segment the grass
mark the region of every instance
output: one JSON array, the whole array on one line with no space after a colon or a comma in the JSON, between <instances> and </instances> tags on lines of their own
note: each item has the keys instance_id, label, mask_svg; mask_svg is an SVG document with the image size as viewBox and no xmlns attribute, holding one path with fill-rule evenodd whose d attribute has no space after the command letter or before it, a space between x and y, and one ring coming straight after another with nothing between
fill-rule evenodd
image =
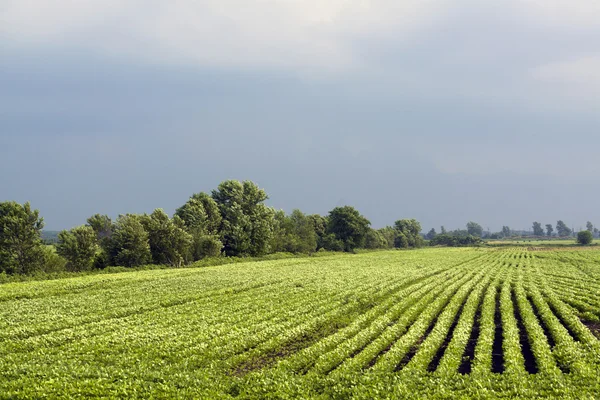
<instances>
[{"instance_id":1,"label":"grass","mask_svg":"<svg viewBox=\"0 0 600 400\"><path fill-rule=\"evenodd\" d=\"M0 285L0 398L70 398L74 397L131 398L444 398L448 397L481 398L515 397L594 398L600 391L600 343L598 329L600 317L600 251L571 249L536 251L535 245L518 248L431 248L406 252L386 251L346 255L275 259L199 268L141 270L115 274L84 275L46 281L12 282Z\"/></svg>"}]
</instances>

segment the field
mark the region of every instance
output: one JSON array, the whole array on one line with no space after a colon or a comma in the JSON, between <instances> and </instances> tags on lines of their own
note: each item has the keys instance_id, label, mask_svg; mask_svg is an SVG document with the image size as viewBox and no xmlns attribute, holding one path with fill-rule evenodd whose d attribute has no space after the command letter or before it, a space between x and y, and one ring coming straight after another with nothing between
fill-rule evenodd
<instances>
[{"instance_id":1,"label":"field","mask_svg":"<svg viewBox=\"0 0 600 400\"><path fill-rule=\"evenodd\" d=\"M600 251L592 249L550 249L522 248L454 249L435 248L411 251L393 251L267 261L193 269L157 270L79 277L50 281L1 284L0 290L0 398L116 397L127 398L379 398L518 397L592 398L600 395Z\"/></svg>"}]
</instances>

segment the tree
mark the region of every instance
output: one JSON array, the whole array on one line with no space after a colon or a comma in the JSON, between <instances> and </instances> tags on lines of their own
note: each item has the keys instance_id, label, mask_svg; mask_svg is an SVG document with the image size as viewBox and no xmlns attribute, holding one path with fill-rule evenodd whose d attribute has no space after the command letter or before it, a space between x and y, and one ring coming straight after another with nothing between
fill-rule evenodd
<instances>
[{"instance_id":1,"label":"tree","mask_svg":"<svg viewBox=\"0 0 600 400\"><path fill-rule=\"evenodd\" d=\"M350 252L359 247L364 246L364 241L371 222L364 217L354 208L350 206L343 207L337 207L330 211L328 218L328 223L327 232L334 235L335 239L342 243L344 251Z\"/></svg>"},{"instance_id":2,"label":"tree","mask_svg":"<svg viewBox=\"0 0 600 400\"><path fill-rule=\"evenodd\" d=\"M80 271L91 270L96 253L98 249L97 234L91 226L84 225L74 228L69 231L65 230L61 231L58 236L59 241L56 247L56 252L67 261L66 265L66 269L70 271Z\"/></svg>"},{"instance_id":3,"label":"tree","mask_svg":"<svg viewBox=\"0 0 600 400\"><path fill-rule=\"evenodd\" d=\"M386 227L379 229L379 231L387 243L386 247L389 248L394 248L395 246L395 239L397 234L396 230L392 227L390 226L386 226Z\"/></svg>"},{"instance_id":4,"label":"tree","mask_svg":"<svg viewBox=\"0 0 600 400\"><path fill-rule=\"evenodd\" d=\"M215 200L209 195L205 193L198 193L191 196L189 200L182 206L176 210L175 216L184 221L186 231L192 235L191 258L197 260L207 257L219 255L222 247L217 250L219 246L219 232L222 221L221 213Z\"/></svg>"},{"instance_id":5,"label":"tree","mask_svg":"<svg viewBox=\"0 0 600 400\"><path fill-rule=\"evenodd\" d=\"M145 215L141 217L141 222L148 235L148 240L153 263L179 267L186 262L190 261L193 238L185 229L185 224L181 218L177 215L172 219L161 209L157 209L150 215Z\"/></svg>"},{"instance_id":6,"label":"tree","mask_svg":"<svg viewBox=\"0 0 600 400\"><path fill-rule=\"evenodd\" d=\"M269 198L265 191L250 181L241 182L233 180L229 180L221 183L212 193L212 197L218 206L222 218L219 231L224 247L225 254L229 256L249 255L254 256L265 254L269 251L269 247L273 233L273 224L274 210L262 203Z\"/></svg>"},{"instance_id":7,"label":"tree","mask_svg":"<svg viewBox=\"0 0 600 400\"><path fill-rule=\"evenodd\" d=\"M96 214L87 219L87 224L92 228L96 235L99 243L104 243L108 238L109 240L112 233L113 226L111 218L105 215Z\"/></svg>"},{"instance_id":8,"label":"tree","mask_svg":"<svg viewBox=\"0 0 600 400\"><path fill-rule=\"evenodd\" d=\"M537 222L533 222L533 230L534 236L544 236L544 230L542 227L541 223Z\"/></svg>"},{"instance_id":9,"label":"tree","mask_svg":"<svg viewBox=\"0 0 600 400\"><path fill-rule=\"evenodd\" d=\"M506 226L503 226L502 229L502 237L510 237L511 235L511 231L510 227Z\"/></svg>"},{"instance_id":10,"label":"tree","mask_svg":"<svg viewBox=\"0 0 600 400\"><path fill-rule=\"evenodd\" d=\"M556 230L560 238L561 237L567 237L571 235L572 231L562 220L558 220L556 226Z\"/></svg>"},{"instance_id":11,"label":"tree","mask_svg":"<svg viewBox=\"0 0 600 400\"><path fill-rule=\"evenodd\" d=\"M22 274L30 273L43 267L44 257L43 244L41 238L41 231L44 225L43 218L39 217L39 210L32 210L28 202L22 205L15 202L0 202L0 272L5 272L11 274L17 273Z\"/></svg>"},{"instance_id":12,"label":"tree","mask_svg":"<svg viewBox=\"0 0 600 400\"><path fill-rule=\"evenodd\" d=\"M480 224L479 224L475 222L471 221L466 224L468 234L473 236L480 237L482 236L483 232L483 230Z\"/></svg>"},{"instance_id":13,"label":"tree","mask_svg":"<svg viewBox=\"0 0 600 400\"><path fill-rule=\"evenodd\" d=\"M388 243L386 239L383 234L378 230L372 229L370 227L366 234L364 247L367 249L378 249L387 248Z\"/></svg>"},{"instance_id":14,"label":"tree","mask_svg":"<svg viewBox=\"0 0 600 400\"><path fill-rule=\"evenodd\" d=\"M547 224L545 225L546 227L546 232L548 237L551 237L554 230L552 225L551 224Z\"/></svg>"},{"instance_id":15,"label":"tree","mask_svg":"<svg viewBox=\"0 0 600 400\"><path fill-rule=\"evenodd\" d=\"M218 235L222 219L219 207L214 199L209 195L205 193L198 193L192 195L188 201L182 206L176 210L175 214L185 222L186 226L191 232L195 232L201 235Z\"/></svg>"},{"instance_id":16,"label":"tree","mask_svg":"<svg viewBox=\"0 0 600 400\"><path fill-rule=\"evenodd\" d=\"M327 234L327 228L328 222L326 217L316 214L312 214L307 216L307 220L311 225L316 236L316 251L324 247L324 238Z\"/></svg>"},{"instance_id":17,"label":"tree","mask_svg":"<svg viewBox=\"0 0 600 400\"><path fill-rule=\"evenodd\" d=\"M441 234L446 234L447 232L444 226L441 226L441 231L440 229Z\"/></svg>"},{"instance_id":18,"label":"tree","mask_svg":"<svg viewBox=\"0 0 600 400\"><path fill-rule=\"evenodd\" d=\"M397 247L421 247L423 244L423 239L420 234L421 230L421 226L419 222L414 219L403 219L395 222L394 226L398 234L396 241Z\"/></svg>"},{"instance_id":19,"label":"tree","mask_svg":"<svg viewBox=\"0 0 600 400\"><path fill-rule=\"evenodd\" d=\"M586 227L589 232L593 232L594 228L593 224L589 221L588 222L587 220Z\"/></svg>"},{"instance_id":20,"label":"tree","mask_svg":"<svg viewBox=\"0 0 600 400\"><path fill-rule=\"evenodd\" d=\"M451 247L464 246L474 246L479 245L483 242L481 238L470 235L457 236L450 234L440 234L430 241L430 246L447 246Z\"/></svg>"},{"instance_id":21,"label":"tree","mask_svg":"<svg viewBox=\"0 0 600 400\"><path fill-rule=\"evenodd\" d=\"M584 230L577 233L577 242L582 245L588 245L592 243L593 239L592 233L588 230Z\"/></svg>"},{"instance_id":22,"label":"tree","mask_svg":"<svg viewBox=\"0 0 600 400\"><path fill-rule=\"evenodd\" d=\"M307 253L312 253L316 251L317 247L317 234L315 233L314 220L300 211L295 209L290 216L286 216L284 212L280 210L275 212L274 223L274 232L271 244L271 251L278 252Z\"/></svg>"},{"instance_id":23,"label":"tree","mask_svg":"<svg viewBox=\"0 0 600 400\"><path fill-rule=\"evenodd\" d=\"M426 239L431 240L437 235L437 234L434 228L433 228L427 233L426 238Z\"/></svg>"},{"instance_id":24,"label":"tree","mask_svg":"<svg viewBox=\"0 0 600 400\"><path fill-rule=\"evenodd\" d=\"M141 222L140 216L129 214L119 216L115 224L110 241L109 250L109 255L112 265L131 267L147 264L151 262L152 256L150 249L148 234Z\"/></svg>"}]
</instances>

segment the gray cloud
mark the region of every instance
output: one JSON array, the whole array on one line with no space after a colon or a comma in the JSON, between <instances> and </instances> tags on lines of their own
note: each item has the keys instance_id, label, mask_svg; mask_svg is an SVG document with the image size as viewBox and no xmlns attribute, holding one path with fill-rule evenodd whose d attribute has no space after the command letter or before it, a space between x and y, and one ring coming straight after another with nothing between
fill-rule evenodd
<instances>
[{"instance_id":1,"label":"gray cloud","mask_svg":"<svg viewBox=\"0 0 600 400\"><path fill-rule=\"evenodd\" d=\"M81 224L92 213L148 212L159 206L171 212L194 192L212 190L223 178L254 179L270 193L273 207L324 213L338 204L354 204L379 227L402 217L417 217L425 226L460 227L471 218L495 230L506 224L516 228L527 227L534 218L553 223L559 218L578 226L596 217L591 204L600 191L595 178L600 171L595 160L600 120L596 112L600 99L596 70L600 29L591 18L596 8L579 14L557 0L547 3L512 1L501 7L469 1L462 4L407 2L398 9L397 2L380 1L365 9L358 3L333 2L321 10L318 2L276 7L265 18L257 9L242 15L233 2L204 2L206 25L177 27L188 19L185 10L197 10L188 1L163 16L155 4L144 7L135 2L93 2L64 11L55 0L53 9L29 19L25 2L13 2L2 18L11 20L0 35L3 62L0 79L0 199L29 200L45 215L50 230ZM160 35L153 38L150 20L158 24ZM159 20L145 19L160 13ZM262 25L282 19L271 27Z\"/></svg>"}]
</instances>

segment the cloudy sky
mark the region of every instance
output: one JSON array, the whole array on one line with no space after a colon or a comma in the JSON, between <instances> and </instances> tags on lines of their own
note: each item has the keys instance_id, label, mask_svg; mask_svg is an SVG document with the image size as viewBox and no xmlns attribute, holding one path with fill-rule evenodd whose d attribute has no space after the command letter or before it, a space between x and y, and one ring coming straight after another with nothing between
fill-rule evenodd
<instances>
[{"instance_id":1,"label":"cloudy sky","mask_svg":"<svg viewBox=\"0 0 600 400\"><path fill-rule=\"evenodd\" d=\"M462 227L470 219L498 231L504 224L516 229L530 227L533 220L551 224L560 218L577 229L588 220L600 224L596 200L600 193L600 3L595 0L372 0L0 0L0 200L30 201L44 215L48 230L77 226L93 213L149 212L159 207L171 212L195 192L212 190L222 179L251 179L267 190L272 207L324 214L336 205L353 204L379 228L405 216L419 219L426 231L433 226Z\"/></svg>"}]
</instances>

